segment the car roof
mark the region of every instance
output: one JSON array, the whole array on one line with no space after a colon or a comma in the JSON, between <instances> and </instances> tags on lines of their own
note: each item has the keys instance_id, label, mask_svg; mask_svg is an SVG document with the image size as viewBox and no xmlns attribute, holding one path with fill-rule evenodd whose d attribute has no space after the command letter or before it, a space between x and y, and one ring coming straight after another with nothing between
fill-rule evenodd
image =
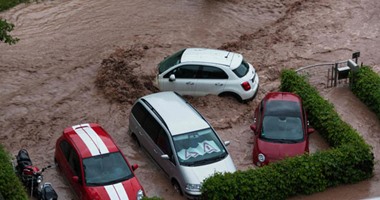
<instances>
[{"instance_id":1,"label":"car roof","mask_svg":"<svg viewBox=\"0 0 380 200\"><path fill-rule=\"evenodd\" d=\"M183 53L181 59L181 63L188 62L198 62L213 63L227 66L231 68L233 70L240 66L241 62L242 64L243 57L241 54L227 51L223 50L214 49L200 48L187 48Z\"/></svg>"},{"instance_id":2,"label":"car roof","mask_svg":"<svg viewBox=\"0 0 380 200\"><path fill-rule=\"evenodd\" d=\"M170 91L165 92L161 92L148 95L141 98L147 101L154 109L160 116L163 120L171 134L171 135L175 135L203 129L211 127L209 125L197 111L180 96L174 92Z\"/></svg>"},{"instance_id":3,"label":"car roof","mask_svg":"<svg viewBox=\"0 0 380 200\"><path fill-rule=\"evenodd\" d=\"M94 123L86 124L82 124L69 127L64 130L63 134L65 138L66 138L74 145L78 152L80 157L84 158L120 151L110 136L100 125Z\"/></svg>"},{"instance_id":4,"label":"car roof","mask_svg":"<svg viewBox=\"0 0 380 200\"><path fill-rule=\"evenodd\" d=\"M264 98L264 99L268 101L273 100L284 100L288 101L301 102L301 98L297 95L293 93L287 92L268 92Z\"/></svg>"},{"instance_id":5,"label":"car roof","mask_svg":"<svg viewBox=\"0 0 380 200\"><path fill-rule=\"evenodd\" d=\"M265 106L264 115L269 115L273 116L284 115L296 117L300 117L301 115L302 110L301 99L300 97L292 93L286 92L269 92L265 97Z\"/></svg>"}]
</instances>

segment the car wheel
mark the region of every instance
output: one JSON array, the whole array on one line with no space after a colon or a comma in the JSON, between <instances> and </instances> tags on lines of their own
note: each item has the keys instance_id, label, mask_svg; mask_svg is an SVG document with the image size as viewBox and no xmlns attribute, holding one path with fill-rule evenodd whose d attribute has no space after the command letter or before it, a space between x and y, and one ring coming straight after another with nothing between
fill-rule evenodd
<instances>
[{"instance_id":1,"label":"car wheel","mask_svg":"<svg viewBox=\"0 0 380 200\"><path fill-rule=\"evenodd\" d=\"M219 95L219 96L224 97L228 96L233 97L241 103L242 103L244 102L241 97L237 94L232 92L224 92L220 94Z\"/></svg>"},{"instance_id":2,"label":"car wheel","mask_svg":"<svg viewBox=\"0 0 380 200\"><path fill-rule=\"evenodd\" d=\"M175 191L181 195L183 195L182 191L178 182L174 179L173 178L172 183L173 187Z\"/></svg>"},{"instance_id":3,"label":"car wheel","mask_svg":"<svg viewBox=\"0 0 380 200\"><path fill-rule=\"evenodd\" d=\"M54 158L54 162L55 166L59 171L60 169L60 167L58 163L56 158Z\"/></svg>"},{"instance_id":4,"label":"car wheel","mask_svg":"<svg viewBox=\"0 0 380 200\"><path fill-rule=\"evenodd\" d=\"M135 140L138 146L141 147L141 145L137 137L133 132L131 135L133 139L134 140Z\"/></svg>"}]
</instances>

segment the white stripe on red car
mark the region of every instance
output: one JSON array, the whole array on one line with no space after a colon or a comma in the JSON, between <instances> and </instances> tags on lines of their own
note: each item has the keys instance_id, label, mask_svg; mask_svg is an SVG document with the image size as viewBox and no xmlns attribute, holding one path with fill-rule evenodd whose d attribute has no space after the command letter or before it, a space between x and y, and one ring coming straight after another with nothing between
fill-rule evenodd
<instances>
[{"instance_id":1,"label":"white stripe on red car","mask_svg":"<svg viewBox=\"0 0 380 200\"><path fill-rule=\"evenodd\" d=\"M109 153L109 151L108 149L102 140L96 132L91 128L89 124L84 124L80 125L77 125L72 127L74 131L75 131L85 144L93 156L99 155L102 154Z\"/></svg>"},{"instance_id":2,"label":"white stripe on red car","mask_svg":"<svg viewBox=\"0 0 380 200\"><path fill-rule=\"evenodd\" d=\"M127 200L129 199L127 194L122 184L123 183L119 183L112 185L104 186L111 200Z\"/></svg>"}]
</instances>

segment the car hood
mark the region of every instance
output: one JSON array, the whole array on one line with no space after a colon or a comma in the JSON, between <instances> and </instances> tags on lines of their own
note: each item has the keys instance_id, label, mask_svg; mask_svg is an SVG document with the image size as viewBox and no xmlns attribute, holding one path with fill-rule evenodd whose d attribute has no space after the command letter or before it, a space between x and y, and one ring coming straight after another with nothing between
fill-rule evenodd
<instances>
[{"instance_id":1,"label":"car hood","mask_svg":"<svg viewBox=\"0 0 380 200\"><path fill-rule=\"evenodd\" d=\"M229 154L228 156L224 158L224 159L217 162L204 165L200 166L183 166L181 167L182 173L185 177L185 181L188 183L195 184L199 184L203 182L203 180L210 176L211 176L215 173L220 172L220 173L229 172L235 172L236 168Z\"/></svg>"},{"instance_id":2,"label":"car hood","mask_svg":"<svg viewBox=\"0 0 380 200\"><path fill-rule=\"evenodd\" d=\"M286 157L292 157L298 155L304 154L305 153L306 145L307 145L306 141L304 141L297 143L290 143L292 144L284 143L277 143L269 142L261 140L258 140L258 144L259 151L265 155L269 162L277 160L283 159Z\"/></svg>"},{"instance_id":3,"label":"car hood","mask_svg":"<svg viewBox=\"0 0 380 200\"><path fill-rule=\"evenodd\" d=\"M87 192L89 199L110 200L128 199L136 199L137 195L137 192L142 188L140 184L135 177L132 178L123 182L102 186L95 186L87 187Z\"/></svg>"}]
</instances>

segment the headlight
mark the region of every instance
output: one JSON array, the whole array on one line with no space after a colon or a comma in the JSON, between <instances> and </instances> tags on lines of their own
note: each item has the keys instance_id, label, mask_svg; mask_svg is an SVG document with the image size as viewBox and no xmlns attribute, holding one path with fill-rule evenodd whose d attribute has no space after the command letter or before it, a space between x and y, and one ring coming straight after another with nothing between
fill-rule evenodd
<instances>
[{"instance_id":1,"label":"headlight","mask_svg":"<svg viewBox=\"0 0 380 200\"><path fill-rule=\"evenodd\" d=\"M37 179L37 183L41 183L43 178L41 177L43 176L38 176Z\"/></svg>"},{"instance_id":2,"label":"headlight","mask_svg":"<svg viewBox=\"0 0 380 200\"><path fill-rule=\"evenodd\" d=\"M143 198L144 194L142 190L140 189L137 193L136 198L137 200L141 200Z\"/></svg>"},{"instance_id":3,"label":"headlight","mask_svg":"<svg viewBox=\"0 0 380 200\"><path fill-rule=\"evenodd\" d=\"M264 162L265 160L265 155L261 153L258 154L258 159L260 162Z\"/></svg>"},{"instance_id":4,"label":"headlight","mask_svg":"<svg viewBox=\"0 0 380 200\"><path fill-rule=\"evenodd\" d=\"M201 184L187 184L186 186L186 190L194 192L200 192L201 186Z\"/></svg>"}]
</instances>

